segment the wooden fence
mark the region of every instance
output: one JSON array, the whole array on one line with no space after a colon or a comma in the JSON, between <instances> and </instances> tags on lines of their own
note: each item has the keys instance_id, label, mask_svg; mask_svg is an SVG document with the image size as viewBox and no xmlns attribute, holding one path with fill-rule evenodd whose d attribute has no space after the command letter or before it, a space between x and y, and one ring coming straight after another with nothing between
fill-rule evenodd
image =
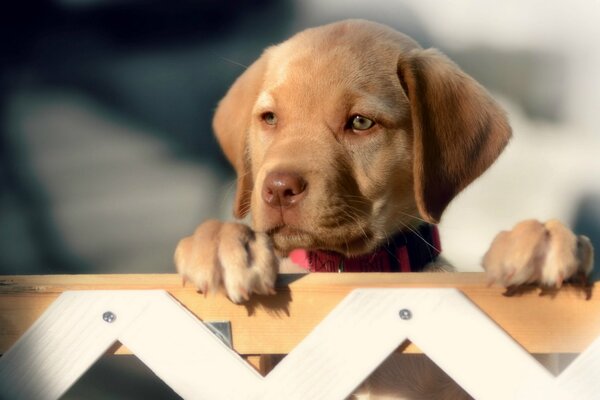
<instances>
[{"instance_id":1,"label":"wooden fence","mask_svg":"<svg viewBox=\"0 0 600 400\"><path fill-rule=\"evenodd\" d=\"M104 353L134 354L183 398L232 399L343 399L391 353L398 350L407 353L424 352L476 399L600 399L600 313L600 300L594 290L567 286L557 292L541 293L536 288L507 298L500 287L488 287L482 273L359 274L280 275L277 296L255 296L245 305L234 305L222 295L203 296L190 287L183 287L177 275L101 275L5 276L0 278L0 396L12 399L57 399ZM529 354L581 354L558 376L553 375ZM231 329L231 349L200 321L225 321ZM270 373L259 361L262 354L288 354ZM321 379L325 370L329 379Z\"/></svg>"}]
</instances>

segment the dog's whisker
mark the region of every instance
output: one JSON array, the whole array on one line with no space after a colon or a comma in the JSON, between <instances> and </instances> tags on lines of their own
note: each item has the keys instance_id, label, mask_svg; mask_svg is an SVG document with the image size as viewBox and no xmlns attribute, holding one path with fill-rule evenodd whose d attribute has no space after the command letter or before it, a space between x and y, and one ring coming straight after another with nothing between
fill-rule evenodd
<instances>
[{"instance_id":1,"label":"dog's whisker","mask_svg":"<svg viewBox=\"0 0 600 400\"><path fill-rule=\"evenodd\" d=\"M358 227L362 234L362 236L366 239L364 240L369 240L369 236L368 235L365 231L363 227L360 223L359 216L357 215L352 214L350 211L346 210L345 209L344 214L344 215L348 217L350 220L352 222Z\"/></svg>"},{"instance_id":2,"label":"dog's whisker","mask_svg":"<svg viewBox=\"0 0 600 400\"><path fill-rule=\"evenodd\" d=\"M221 59L221 60L234 65L239 66L245 69L249 68L248 67L248 66L225 57L221 56L218 57Z\"/></svg>"},{"instance_id":3,"label":"dog's whisker","mask_svg":"<svg viewBox=\"0 0 600 400\"><path fill-rule=\"evenodd\" d=\"M222 202L224 202L228 200L236 190L239 181L243 179L248 175L249 175L249 172L245 173L244 173L239 176L234 180L227 184L226 188L222 196ZM251 192L251 189L246 191Z\"/></svg>"},{"instance_id":4,"label":"dog's whisker","mask_svg":"<svg viewBox=\"0 0 600 400\"><path fill-rule=\"evenodd\" d=\"M354 195L344 195L344 199L348 199L352 200L352 205L356 204L357 205L363 205L370 206L372 205L370 201L366 199L362 196ZM413 214L405 212L401 210L396 210L402 215L419 221L425 223L430 223L422 218ZM362 216L368 217L370 215L368 211L358 208L354 207L353 210L354 211Z\"/></svg>"},{"instance_id":5,"label":"dog's whisker","mask_svg":"<svg viewBox=\"0 0 600 400\"><path fill-rule=\"evenodd\" d=\"M440 252L441 250L437 248L432 244L427 241L418 231L406 224L401 221L400 222L401 224L412 233L425 243L429 247L437 252Z\"/></svg>"},{"instance_id":6,"label":"dog's whisker","mask_svg":"<svg viewBox=\"0 0 600 400\"><path fill-rule=\"evenodd\" d=\"M420 221L424 223L429 223L429 222L422 218L402 211L399 211L401 214L410 218L412 218L416 220Z\"/></svg>"},{"instance_id":7,"label":"dog's whisker","mask_svg":"<svg viewBox=\"0 0 600 400\"><path fill-rule=\"evenodd\" d=\"M349 244L346 238L344 238L344 246L346 249L346 253L349 253ZM341 226L339 222L340 221L336 222L337 228L341 230ZM351 222L353 221L349 221L343 218L342 219L342 221L347 222ZM342 217L346 217L343 215L342 215Z\"/></svg>"},{"instance_id":8,"label":"dog's whisker","mask_svg":"<svg viewBox=\"0 0 600 400\"><path fill-rule=\"evenodd\" d=\"M225 191L224 192L221 197L222 197L221 200L223 202L227 201L227 199L229 199L235 191L235 187L236 187L235 183L237 182L233 181L226 185Z\"/></svg>"}]
</instances>

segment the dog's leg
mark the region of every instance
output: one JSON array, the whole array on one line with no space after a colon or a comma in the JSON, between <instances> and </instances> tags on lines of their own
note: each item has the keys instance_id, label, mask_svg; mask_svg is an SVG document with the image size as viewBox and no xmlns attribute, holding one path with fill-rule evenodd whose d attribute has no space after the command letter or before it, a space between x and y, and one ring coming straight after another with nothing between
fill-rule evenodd
<instances>
[{"instance_id":1,"label":"dog's leg","mask_svg":"<svg viewBox=\"0 0 600 400\"><path fill-rule=\"evenodd\" d=\"M527 220L519 223L510 231L500 232L494 239L482 262L491 282L498 282L508 287L514 287L525 284L539 284L545 287L554 288L560 287L565 280L579 278L584 281L592 271L593 263L593 248L589 239L584 236L577 236L561 223L555 220L551 220L545 223L534 220Z\"/></svg>"},{"instance_id":2,"label":"dog's leg","mask_svg":"<svg viewBox=\"0 0 600 400\"><path fill-rule=\"evenodd\" d=\"M254 232L248 226L237 223L230 223L213 220L209 220L198 227L194 234L181 240L176 249L174 258L177 270L185 282L190 282L203 293L214 291L223 286L231 300L236 303L248 300L251 294L272 294L279 267L279 261L273 250L271 240L266 234Z\"/></svg>"}]
</instances>

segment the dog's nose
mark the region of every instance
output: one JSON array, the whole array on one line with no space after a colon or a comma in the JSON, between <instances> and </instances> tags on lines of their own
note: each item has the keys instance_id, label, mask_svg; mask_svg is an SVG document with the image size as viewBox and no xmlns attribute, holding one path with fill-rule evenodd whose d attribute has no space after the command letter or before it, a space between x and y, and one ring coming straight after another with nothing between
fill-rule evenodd
<instances>
[{"instance_id":1,"label":"dog's nose","mask_svg":"<svg viewBox=\"0 0 600 400\"><path fill-rule=\"evenodd\" d=\"M276 172L271 172L266 177L263 183L262 196L263 200L269 205L273 207L290 207L296 205L304 196L308 185L305 179L296 173Z\"/></svg>"}]
</instances>

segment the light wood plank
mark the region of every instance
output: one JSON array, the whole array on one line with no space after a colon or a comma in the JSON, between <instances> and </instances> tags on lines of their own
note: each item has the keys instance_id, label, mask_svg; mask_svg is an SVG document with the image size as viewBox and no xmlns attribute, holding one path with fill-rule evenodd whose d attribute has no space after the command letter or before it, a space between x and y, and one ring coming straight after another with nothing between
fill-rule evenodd
<instances>
[{"instance_id":1,"label":"light wood plank","mask_svg":"<svg viewBox=\"0 0 600 400\"><path fill-rule=\"evenodd\" d=\"M0 358L0 397L13 400L27 399L53 400L61 397L75 381L113 345L127 324L128 320L134 319L147 308L148 301L157 296L148 296L146 292L110 292L98 302L98 296L88 295L100 293L95 291L81 292L66 292L56 300L19 340L20 341ZM102 318L106 311L116 312L117 318L108 323Z\"/></svg>"},{"instance_id":2,"label":"light wood plank","mask_svg":"<svg viewBox=\"0 0 600 400\"><path fill-rule=\"evenodd\" d=\"M274 296L257 296L249 303L241 306L233 304L221 294L204 297L190 287L182 287L180 277L174 274L118 275L5 276L0 279L0 352L6 351L58 296L65 290L98 290L165 289L203 321L228 320L232 323L234 349L242 354L272 354L289 353L352 289L377 287L418 288L457 287L531 353L580 353L600 334L600 300L592 287L592 297L586 301L586 294L580 289L569 286L554 294L541 296L537 290L518 296L505 297L501 287L487 287L484 275L479 273L441 274L437 273L401 274L347 274L319 274L282 276L278 285L278 294ZM419 352L415 346L409 346L405 352ZM116 352L120 354L129 352L121 346Z\"/></svg>"}]
</instances>

